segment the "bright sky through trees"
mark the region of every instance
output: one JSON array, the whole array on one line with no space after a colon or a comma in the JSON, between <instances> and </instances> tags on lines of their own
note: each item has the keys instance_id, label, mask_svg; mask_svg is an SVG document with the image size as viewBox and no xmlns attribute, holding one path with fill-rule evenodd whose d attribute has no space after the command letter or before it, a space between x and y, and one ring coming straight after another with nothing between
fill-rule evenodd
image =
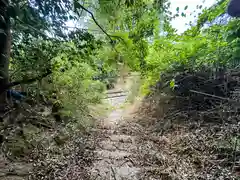
<instances>
[{"instance_id":1,"label":"bright sky through trees","mask_svg":"<svg viewBox=\"0 0 240 180\"><path fill-rule=\"evenodd\" d=\"M203 8L208 7L209 7L214 4L217 0L208 0L204 2L202 1L204 0L170 0L171 4L170 9L174 15L175 12L176 14L176 10L178 6L180 9L180 11L183 11L185 6L186 6L187 4L188 8L185 12L186 12L187 17L183 17L179 16L172 20L172 24L174 28L176 28L178 33L180 33L184 32L189 26L185 24L190 22L191 21L193 22L198 19L197 18L198 15L197 14L202 11ZM85 18L81 19L77 24L77 22L75 23L71 21L67 22L66 25L72 27L73 27L80 22L82 22L80 26L80 27L84 28L88 28L83 26L86 26L86 21L92 18L89 17ZM197 5L201 5L204 7L201 9L196 9ZM196 11L194 14L195 9ZM192 15L189 14L193 13Z\"/></svg>"},{"instance_id":2,"label":"bright sky through trees","mask_svg":"<svg viewBox=\"0 0 240 180\"><path fill-rule=\"evenodd\" d=\"M204 0L170 0L171 4L170 10L174 13L176 13L176 8L179 7L181 12L187 4L188 8L186 11L186 13L187 17L182 17L180 16L171 21L173 22L172 23L173 27L177 29L179 34L180 33L181 33L187 29L189 27L185 24L188 23L197 19L197 16L195 17L193 16L200 12L203 10L200 10L196 11L196 14L194 14L190 16L191 12L192 14L194 10L197 10L196 7L198 5L203 5L203 8L208 7L209 7L215 3L217 1L215 0L205 0L205 2L202 1Z\"/></svg>"}]
</instances>

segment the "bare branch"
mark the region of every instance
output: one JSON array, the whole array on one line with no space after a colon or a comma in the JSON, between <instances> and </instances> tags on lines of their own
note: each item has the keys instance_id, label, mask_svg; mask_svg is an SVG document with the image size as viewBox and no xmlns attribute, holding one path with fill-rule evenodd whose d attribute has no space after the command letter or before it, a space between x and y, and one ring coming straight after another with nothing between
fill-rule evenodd
<instances>
[{"instance_id":1,"label":"bare branch","mask_svg":"<svg viewBox=\"0 0 240 180\"><path fill-rule=\"evenodd\" d=\"M109 34L105 31L97 21L92 12L90 11L82 5L80 4L78 4L83 10L90 14L92 18L95 23L104 33L105 34L106 34L108 38L109 38L112 43L113 41L113 40Z\"/></svg>"},{"instance_id":2,"label":"bare branch","mask_svg":"<svg viewBox=\"0 0 240 180\"><path fill-rule=\"evenodd\" d=\"M102 30L104 34L106 34L108 38L109 38L112 43L115 41L113 40L112 37L120 39L125 43L124 39L121 37L108 34L101 26L97 21L92 12L90 11L82 5L80 4L78 4L80 8L81 8L91 15L92 18L96 25ZM117 53L118 51L114 48Z\"/></svg>"},{"instance_id":3,"label":"bare branch","mask_svg":"<svg viewBox=\"0 0 240 180\"><path fill-rule=\"evenodd\" d=\"M29 84L35 82L35 81L43 79L43 78L48 76L48 75L52 74L52 72L50 69L48 70L43 74L33 78L28 79L24 79L19 81L12 82L8 84L3 87L0 88L0 94L1 94L8 89L15 86L22 84Z\"/></svg>"}]
</instances>

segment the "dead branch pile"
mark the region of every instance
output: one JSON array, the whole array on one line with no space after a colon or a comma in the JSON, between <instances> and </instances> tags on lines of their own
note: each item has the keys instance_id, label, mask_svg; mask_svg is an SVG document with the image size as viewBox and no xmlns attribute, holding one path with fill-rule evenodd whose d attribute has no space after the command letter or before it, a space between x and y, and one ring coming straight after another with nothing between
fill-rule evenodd
<instances>
[{"instance_id":1,"label":"dead branch pile","mask_svg":"<svg viewBox=\"0 0 240 180\"><path fill-rule=\"evenodd\" d=\"M181 121L185 116L185 118L198 119L207 120L205 121L221 122L226 121L230 119L239 115L240 111L240 74L237 70L233 71L225 72L221 71L213 75L211 72L189 72L179 73L174 76L169 76L162 80L167 86L158 88L157 93L162 92L172 96L172 100L175 102L170 110L173 113L174 109L178 111L177 113L175 112L176 117L181 117ZM175 86L173 90L169 91L170 87L168 82L173 78L175 82Z\"/></svg>"},{"instance_id":2,"label":"dead branch pile","mask_svg":"<svg viewBox=\"0 0 240 180\"><path fill-rule=\"evenodd\" d=\"M238 179L240 175L240 89L240 71L236 70L232 71L223 71L214 74L209 71L195 72L186 72L165 74L158 83L154 91L150 96L146 97L138 113L138 117L139 123L148 127L150 131L149 135L154 135L162 137L167 137L169 141L169 145L161 147L161 156L163 159L161 164L162 168L166 170L169 178L174 179ZM169 84L172 79L175 79L175 86L172 90Z\"/></svg>"}]
</instances>

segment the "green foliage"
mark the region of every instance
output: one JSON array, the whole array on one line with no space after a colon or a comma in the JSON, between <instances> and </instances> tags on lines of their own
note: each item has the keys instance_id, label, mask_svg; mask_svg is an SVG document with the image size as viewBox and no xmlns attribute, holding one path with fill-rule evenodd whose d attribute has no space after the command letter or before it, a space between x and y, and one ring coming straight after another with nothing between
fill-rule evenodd
<instances>
[{"instance_id":1,"label":"green foliage","mask_svg":"<svg viewBox=\"0 0 240 180\"><path fill-rule=\"evenodd\" d=\"M173 17L181 15L182 17L186 17L185 11L189 8L186 4L182 12L179 7L176 9L177 14L173 15L167 11L170 3L164 5L166 14L164 21L164 26L163 30L166 32L166 36L159 35L159 27L160 23L159 14L161 14L161 10L157 9L150 1L138 2L126 7L122 6L123 7L117 10L122 12L120 17L118 17L118 21L111 25L115 31L116 34L124 39L124 43L119 43L116 47L119 51L124 62L134 70L141 71L142 75L146 78L146 82L143 87L146 89L152 84L159 80L160 73L172 71L176 73L180 71L200 71L207 68L212 69L216 69L223 66L226 67L233 67L238 64L239 50L239 31L237 27L239 27L239 20L232 20L226 25L213 25L206 29L201 29L206 22L211 22L224 13L228 2L223 0L218 2L208 9L204 9L197 21L197 25L184 32L180 37L171 26L169 20ZM198 5L196 9L202 9L202 5ZM170 83L170 86L174 87L175 83ZM113 3L111 6L115 6Z\"/></svg>"},{"instance_id":2,"label":"green foliage","mask_svg":"<svg viewBox=\"0 0 240 180\"><path fill-rule=\"evenodd\" d=\"M77 63L71 68L70 68L63 73L61 72L55 72L53 75L53 79L55 83L54 85L54 89L56 89L58 93L58 98L63 102L64 110L69 113L74 117L78 116L82 116L83 112L87 111L87 105L93 103L99 103L103 90L105 89L103 84L98 81L94 81L92 80L92 76L96 73L92 68L92 67L85 63Z\"/></svg>"},{"instance_id":3,"label":"green foliage","mask_svg":"<svg viewBox=\"0 0 240 180\"><path fill-rule=\"evenodd\" d=\"M101 82L93 79L94 76L98 76L103 73L108 73L112 71L116 71L114 59L115 54L113 53L108 56L104 55L112 49L107 46L101 47L101 41L97 40L92 36L84 32L76 32L70 35L71 39L63 41L55 40L45 40L30 36L23 40L16 43L13 48L13 54L10 66L10 69L13 71L12 78L16 80L23 79L23 78L27 79L43 73L47 69L51 69L52 74L49 78L50 81L44 81L41 88L44 95L48 95L53 90L57 92L57 96L64 108L64 112L73 117L81 115L87 112L87 105L94 103L100 103L105 88L104 81ZM34 86L28 87L28 91L35 92L38 87L37 84ZM105 72L99 71L98 63L100 63L104 64L102 70Z\"/></svg>"},{"instance_id":4,"label":"green foliage","mask_svg":"<svg viewBox=\"0 0 240 180\"><path fill-rule=\"evenodd\" d=\"M9 5L11 8L10 14L12 26L12 46L10 63L9 67L10 71L11 81L27 80L41 75L48 71L52 73L48 77L38 82L23 86L27 91L33 95L41 95L51 98L53 91L56 96L56 101L60 103L63 107L63 113L79 119L88 113L88 104L95 104L100 102L107 85L110 80L112 84L116 78L118 71L116 58L118 54L114 52L110 45L102 39L100 40L93 35L86 31L76 28L70 30L65 27L65 23L69 20L77 20L82 14L78 12L83 9L80 2L72 1L57 2L53 1L41 1L35 0L28 3L23 0L18 2L12 0ZM100 76L104 77L99 79L93 78ZM100 63L103 67L98 67Z\"/></svg>"},{"instance_id":5,"label":"green foliage","mask_svg":"<svg viewBox=\"0 0 240 180\"><path fill-rule=\"evenodd\" d=\"M102 0L97 1L72 1L66 1L64 6L54 1L42 1L41 3L37 1L33 1L34 6L24 4L23 9L26 13L18 20L16 15L11 16L16 22L13 27L13 46L11 62L10 66L12 78L16 80L31 77L40 74L49 68L53 73L50 78L52 82L44 85L45 90L47 85L49 93L53 89L57 90L59 98L68 111L72 110L73 116L77 114L80 103L81 109L86 109L87 104L100 102L101 94L105 89L104 85L115 82L118 71L118 63L123 63L127 65L134 71L139 71L146 79L145 88L159 80L160 73L172 71L176 73L180 71L198 71L205 67L214 69L222 66L231 67L238 65L238 60L240 56L240 52L239 48L240 40L239 20L232 20L225 25L213 25L206 29L202 28L206 22L211 22L224 13L228 0L223 0L219 1L213 6L203 11L198 18L196 26L193 26L181 35L177 34L175 29L171 27L170 20L177 16L187 17L185 11L189 8L187 3L183 9L176 8L176 12L169 12L170 3L165 1L136 0L122 0L118 1ZM74 19L78 18L82 15L81 10L85 10L84 5L92 10L95 17L98 21L98 24L102 24L106 32L110 32L111 38L115 41L111 45L106 42L102 36L77 29L71 31L67 31L60 25L68 19ZM18 10L14 11L15 14L23 14ZM196 9L202 9L202 5L198 5ZM173 80L169 86L175 87ZM17 3L12 7L18 7L21 5ZM31 24L30 19L38 22ZM35 10L40 10L34 17ZM28 24L25 27L19 26ZM48 33L44 33L47 29Z\"/></svg>"},{"instance_id":6,"label":"green foliage","mask_svg":"<svg viewBox=\"0 0 240 180\"><path fill-rule=\"evenodd\" d=\"M174 89L175 85L175 80L173 78L170 82L170 88Z\"/></svg>"}]
</instances>

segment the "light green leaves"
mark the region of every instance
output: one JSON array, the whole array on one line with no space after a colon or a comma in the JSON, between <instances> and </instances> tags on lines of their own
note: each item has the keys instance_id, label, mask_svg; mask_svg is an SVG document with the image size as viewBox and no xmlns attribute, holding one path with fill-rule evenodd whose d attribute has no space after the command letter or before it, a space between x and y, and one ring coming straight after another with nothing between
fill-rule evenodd
<instances>
[{"instance_id":1,"label":"light green leaves","mask_svg":"<svg viewBox=\"0 0 240 180\"><path fill-rule=\"evenodd\" d=\"M172 79L170 82L170 88L173 89L174 89L175 85L175 79Z\"/></svg>"}]
</instances>

